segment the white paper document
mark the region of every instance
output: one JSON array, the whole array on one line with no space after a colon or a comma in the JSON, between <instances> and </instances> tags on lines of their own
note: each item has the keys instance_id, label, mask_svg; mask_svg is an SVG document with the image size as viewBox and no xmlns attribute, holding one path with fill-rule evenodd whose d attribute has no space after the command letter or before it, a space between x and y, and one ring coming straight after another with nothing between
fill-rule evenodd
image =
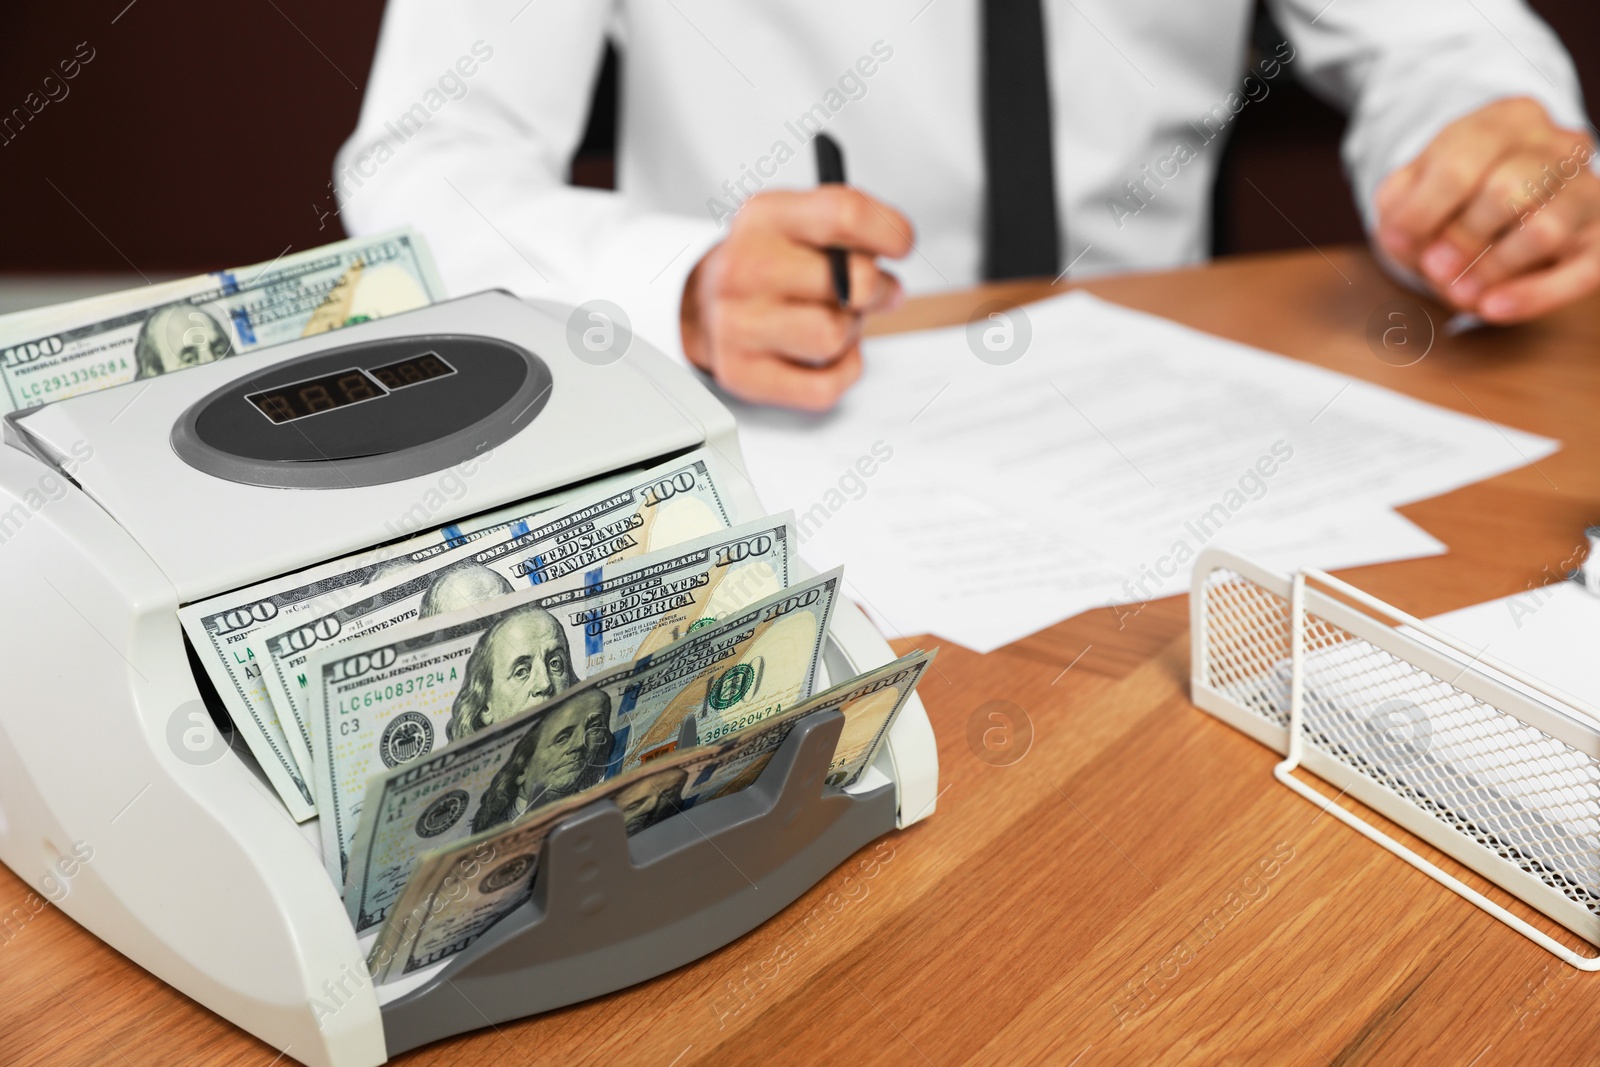
<instances>
[{"instance_id":1,"label":"white paper document","mask_svg":"<svg viewBox=\"0 0 1600 1067\"><path fill-rule=\"evenodd\" d=\"M1576 582L1565 580L1431 618L1429 622L1447 634L1563 693L1600 711L1600 663L1594 652L1600 645L1600 598Z\"/></svg>"},{"instance_id":2,"label":"white paper document","mask_svg":"<svg viewBox=\"0 0 1600 1067\"><path fill-rule=\"evenodd\" d=\"M984 652L1092 607L1138 603L1186 591L1194 555L1208 544L1225 544L1276 567L1340 567L1443 552L1444 546L1390 509L1534 462L1556 450L1558 442L1446 410L1336 373L1201 333L1079 292L1022 308L1031 343L1013 363L980 360L981 332L959 327L875 339L866 345L866 374L833 412L819 417L734 404L750 474L768 508L795 510L805 557L820 568L844 563L852 595L892 634L933 633Z\"/></svg>"}]
</instances>

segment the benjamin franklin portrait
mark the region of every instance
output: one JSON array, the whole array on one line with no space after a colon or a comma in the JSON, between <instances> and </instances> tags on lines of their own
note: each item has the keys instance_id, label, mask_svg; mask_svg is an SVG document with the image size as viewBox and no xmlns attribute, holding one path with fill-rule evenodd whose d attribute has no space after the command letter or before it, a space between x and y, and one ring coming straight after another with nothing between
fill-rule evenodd
<instances>
[{"instance_id":1,"label":"benjamin franklin portrait","mask_svg":"<svg viewBox=\"0 0 1600 1067\"><path fill-rule=\"evenodd\" d=\"M472 833L505 823L537 807L568 797L602 781L611 758L615 740L610 730L611 700L602 689L583 689L543 712L517 745L484 792L472 822Z\"/></svg>"},{"instance_id":2,"label":"benjamin franklin portrait","mask_svg":"<svg viewBox=\"0 0 1600 1067\"><path fill-rule=\"evenodd\" d=\"M688 782L688 771L678 768L647 776L618 791L612 798L624 815L627 835L631 836L683 810L683 791Z\"/></svg>"},{"instance_id":3,"label":"benjamin franklin portrait","mask_svg":"<svg viewBox=\"0 0 1600 1067\"><path fill-rule=\"evenodd\" d=\"M186 302L157 309L142 325L135 344L136 379L142 379L211 362L232 354L231 342L225 328L208 313Z\"/></svg>"},{"instance_id":4,"label":"benjamin franklin portrait","mask_svg":"<svg viewBox=\"0 0 1600 1067\"><path fill-rule=\"evenodd\" d=\"M446 733L452 741L468 736L492 723L502 721L571 687L577 681L566 636L557 619L543 609L529 603L499 619L486 632L466 662L464 682L454 702Z\"/></svg>"},{"instance_id":5,"label":"benjamin franklin portrait","mask_svg":"<svg viewBox=\"0 0 1600 1067\"><path fill-rule=\"evenodd\" d=\"M438 573L426 592L419 606L419 618L424 618L460 609L514 592L511 583L496 571L469 559L456 562Z\"/></svg>"}]
</instances>

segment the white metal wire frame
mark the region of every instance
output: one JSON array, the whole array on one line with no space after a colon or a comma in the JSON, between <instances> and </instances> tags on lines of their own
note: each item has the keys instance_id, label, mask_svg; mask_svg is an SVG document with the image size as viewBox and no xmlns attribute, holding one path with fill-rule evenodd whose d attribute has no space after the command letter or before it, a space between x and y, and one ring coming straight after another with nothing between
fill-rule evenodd
<instances>
[{"instance_id":1,"label":"white metal wire frame","mask_svg":"<svg viewBox=\"0 0 1600 1067\"><path fill-rule=\"evenodd\" d=\"M1216 549L1197 560L1191 608L1194 640L1193 691L1196 704L1287 755L1273 770L1279 781L1366 837L1573 966L1584 971L1600 970L1600 958L1577 954L1302 782L1293 773L1303 767L1469 866L1593 943L1600 944L1600 715L1574 699L1456 642L1432 627L1321 571L1307 570L1285 579ZM1338 592L1374 614L1367 614L1307 586L1308 581Z\"/></svg>"}]
</instances>

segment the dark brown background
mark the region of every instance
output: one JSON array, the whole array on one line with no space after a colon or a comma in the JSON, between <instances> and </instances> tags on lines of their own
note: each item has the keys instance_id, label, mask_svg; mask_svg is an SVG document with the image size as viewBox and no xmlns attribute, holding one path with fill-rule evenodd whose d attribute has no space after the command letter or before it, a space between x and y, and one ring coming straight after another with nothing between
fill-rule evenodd
<instances>
[{"instance_id":1,"label":"dark brown background","mask_svg":"<svg viewBox=\"0 0 1600 1067\"><path fill-rule=\"evenodd\" d=\"M332 218L319 233L318 207L331 207L328 184L334 152L353 127L375 44L383 0L245 0L223 4L188 0L95 0L85 3L11 4L0 27L0 117L8 113L84 40L97 52L60 101L48 104L10 144L0 145L0 272L93 271L195 272L274 258L288 245L301 249L338 237ZM1336 153L1342 118L1296 87L1280 82L1268 98L1242 112L1224 162L1217 193L1216 252L1241 252L1355 240L1361 235ZM1591 0L1536 0L1534 6L1555 26L1577 58L1592 114L1600 113L1600 59L1591 48L1600 33L1600 7ZM610 101L603 84L601 102L574 173L585 184L609 184ZM1246 183L1248 177L1305 233L1303 238Z\"/></svg>"}]
</instances>

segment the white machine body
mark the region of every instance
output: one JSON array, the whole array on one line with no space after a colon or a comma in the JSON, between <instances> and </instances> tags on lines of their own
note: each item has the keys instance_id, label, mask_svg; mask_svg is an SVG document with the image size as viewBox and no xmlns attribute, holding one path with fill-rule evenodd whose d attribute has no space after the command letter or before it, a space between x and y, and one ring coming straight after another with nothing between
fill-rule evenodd
<instances>
[{"instance_id":1,"label":"white machine body","mask_svg":"<svg viewBox=\"0 0 1600 1067\"><path fill-rule=\"evenodd\" d=\"M578 359L567 344L567 309L485 293L33 410L8 419L0 460L0 664L10 696L0 707L0 860L83 926L165 981L303 1064L366 1067L386 1060L379 990L368 983L356 937L305 828L297 826L251 764L231 750L214 762L195 766L173 742L176 712L200 698L176 612L180 606L496 508L628 470L647 468L694 447L714 448L732 484L726 486L740 522L763 513L743 469L733 418L691 374L635 339L622 359L604 366ZM281 363L363 342L391 341L463 334L507 341L540 357L550 377L531 420L466 464L420 462L410 476L325 488L271 487L207 473L179 454L173 430L205 398ZM861 788L896 782L901 827L932 813L936 796L938 754L921 702L911 701ZM886 662L893 653L862 614L846 603L834 618L827 664L836 678Z\"/></svg>"}]
</instances>

